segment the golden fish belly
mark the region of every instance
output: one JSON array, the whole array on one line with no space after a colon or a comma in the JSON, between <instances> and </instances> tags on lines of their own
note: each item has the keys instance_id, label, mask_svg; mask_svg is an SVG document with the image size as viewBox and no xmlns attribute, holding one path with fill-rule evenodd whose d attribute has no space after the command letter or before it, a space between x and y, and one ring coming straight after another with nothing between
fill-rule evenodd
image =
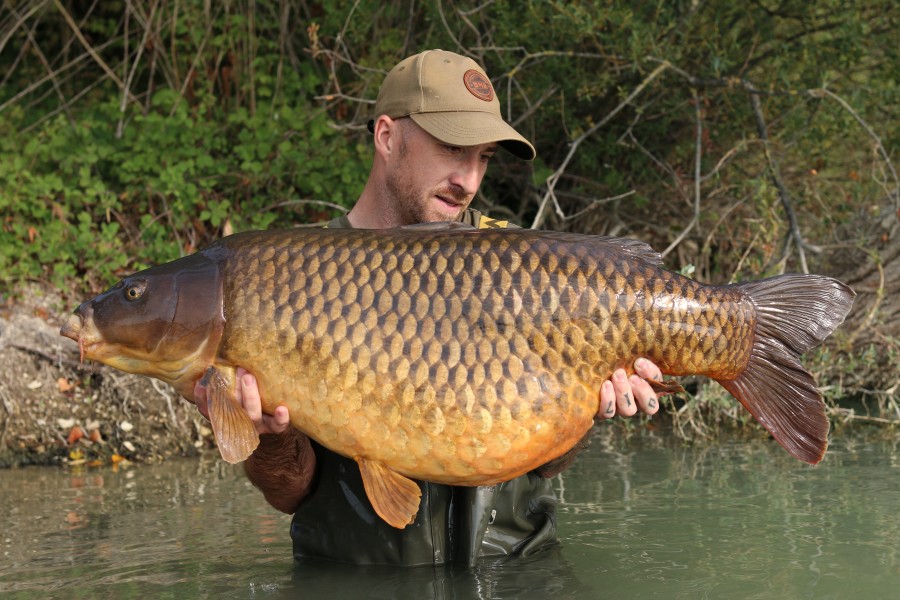
<instances>
[{"instance_id":1,"label":"golden fish belly","mask_svg":"<svg viewBox=\"0 0 900 600\"><path fill-rule=\"evenodd\" d=\"M338 236L309 232L301 238L270 234L262 244L246 244L228 256L223 295L226 320L219 359L246 368L257 375L266 408L287 404L294 425L337 453L378 461L409 477L453 484L487 484L510 479L565 453L588 431L599 408L599 388L617 366L630 365L635 357L647 356L670 374L702 373L726 380L740 372L747 363L753 328L753 307L738 289L702 285L599 243L595 247L571 236L480 232L467 236L349 233Z\"/></svg>"}]
</instances>

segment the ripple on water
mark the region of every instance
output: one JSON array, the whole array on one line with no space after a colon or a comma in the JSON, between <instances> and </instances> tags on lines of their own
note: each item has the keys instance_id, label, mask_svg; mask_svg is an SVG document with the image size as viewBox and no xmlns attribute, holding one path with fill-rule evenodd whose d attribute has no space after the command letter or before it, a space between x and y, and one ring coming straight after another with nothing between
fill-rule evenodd
<instances>
[{"instance_id":1,"label":"ripple on water","mask_svg":"<svg viewBox=\"0 0 900 600\"><path fill-rule=\"evenodd\" d=\"M55 469L25 469L0 472L0 517L5 525L0 560L0 593L3 597L214 598L347 597L386 598L546 598L659 597L663 598L892 597L900 585L900 510L897 444L848 437L844 430L818 468L798 464L772 442L735 443L698 448L663 441L599 439L555 483L561 498L559 517L560 547L524 560L489 562L475 568L403 569L357 567L327 563L293 563L286 516L269 509L237 468L215 460L174 461L160 465L78 472Z\"/></svg>"}]
</instances>

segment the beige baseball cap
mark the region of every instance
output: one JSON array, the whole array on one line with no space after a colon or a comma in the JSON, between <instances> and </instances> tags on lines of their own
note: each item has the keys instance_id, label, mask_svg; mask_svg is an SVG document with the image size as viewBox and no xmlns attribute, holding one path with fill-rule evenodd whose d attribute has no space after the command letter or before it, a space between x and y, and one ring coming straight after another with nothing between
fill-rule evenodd
<instances>
[{"instance_id":1,"label":"beige baseball cap","mask_svg":"<svg viewBox=\"0 0 900 600\"><path fill-rule=\"evenodd\" d=\"M498 97L487 75L475 61L451 52L440 50L429 50L404 59L389 72L380 88L375 107L375 116L386 115L392 118L409 117L427 132L444 143L461 146L469 146L495 142L523 160L533 160L536 155L533 145L502 119ZM374 132L374 121L369 121L369 129Z\"/></svg>"}]
</instances>

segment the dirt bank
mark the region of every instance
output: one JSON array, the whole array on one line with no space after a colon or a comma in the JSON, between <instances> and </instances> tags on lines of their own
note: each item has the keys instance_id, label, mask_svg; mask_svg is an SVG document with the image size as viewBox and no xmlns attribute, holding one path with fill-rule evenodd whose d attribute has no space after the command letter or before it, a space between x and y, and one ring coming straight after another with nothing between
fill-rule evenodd
<instances>
[{"instance_id":1,"label":"dirt bank","mask_svg":"<svg viewBox=\"0 0 900 600\"><path fill-rule=\"evenodd\" d=\"M169 386L143 377L129 375L98 364L80 365L77 344L57 334L61 325L78 300L62 298L54 291L31 289L15 299L6 299L0 311L0 466L80 464L97 465L120 461L153 462L176 456L191 456L214 449L214 441L207 423L192 405L175 394Z\"/></svg>"}]
</instances>

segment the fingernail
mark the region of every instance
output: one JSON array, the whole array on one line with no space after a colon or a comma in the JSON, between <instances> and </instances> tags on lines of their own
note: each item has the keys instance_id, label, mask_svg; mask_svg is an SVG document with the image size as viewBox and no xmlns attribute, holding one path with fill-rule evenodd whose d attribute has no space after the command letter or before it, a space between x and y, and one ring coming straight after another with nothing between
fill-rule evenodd
<instances>
[{"instance_id":1,"label":"fingernail","mask_svg":"<svg viewBox=\"0 0 900 600\"><path fill-rule=\"evenodd\" d=\"M639 358L635 361L634 365L636 369L639 368L646 366L647 360L644 358Z\"/></svg>"},{"instance_id":2,"label":"fingernail","mask_svg":"<svg viewBox=\"0 0 900 600\"><path fill-rule=\"evenodd\" d=\"M620 369L615 372L614 376L616 380L622 382L626 381L627 377L626 373L624 372L625 371Z\"/></svg>"}]
</instances>

